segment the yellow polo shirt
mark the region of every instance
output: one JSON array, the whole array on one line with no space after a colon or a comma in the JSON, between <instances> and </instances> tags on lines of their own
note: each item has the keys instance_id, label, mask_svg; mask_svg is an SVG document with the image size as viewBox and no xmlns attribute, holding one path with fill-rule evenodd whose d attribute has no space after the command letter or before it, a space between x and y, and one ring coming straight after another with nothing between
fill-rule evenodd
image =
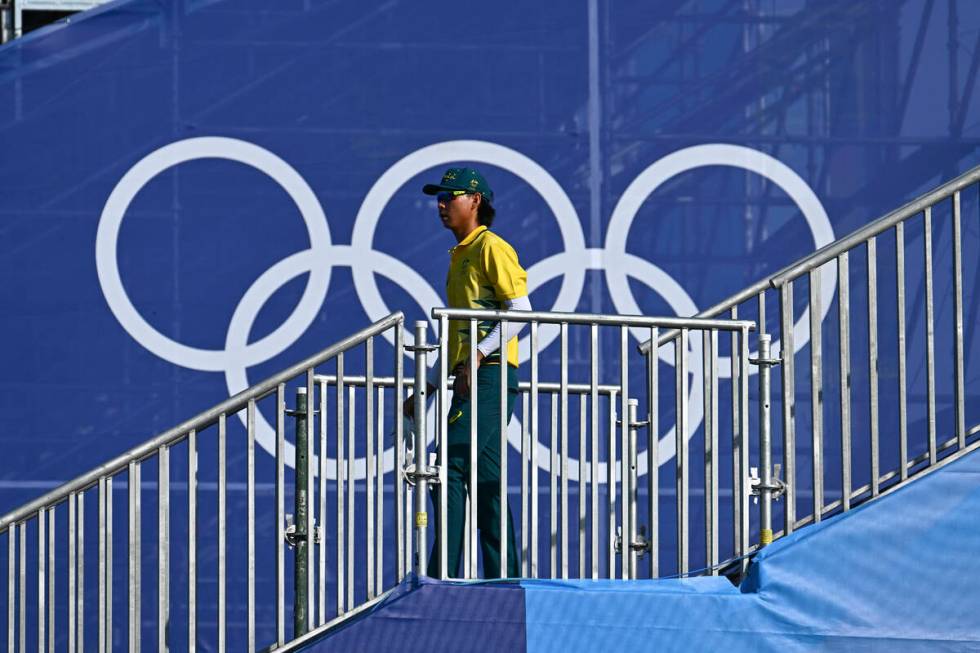
<instances>
[{"instance_id":1,"label":"yellow polo shirt","mask_svg":"<svg viewBox=\"0 0 980 653\"><path fill-rule=\"evenodd\" d=\"M461 242L450 250L450 263L446 285L448 306L452 308L465 308L495 310L504 310L504 300L527 296L526 272L519 263L517 254L512 246L484 226L479 226ZM448 358L450 371L469 356L469 323L465 320L449 320ZM509 365L518 366L518 341L514 336L507 343ZM497 321L485 320L479 322L477 328L479 343L496 325ZM500 362L498 351L483 360L487 363Z\"/></svg>"}]
</instances>

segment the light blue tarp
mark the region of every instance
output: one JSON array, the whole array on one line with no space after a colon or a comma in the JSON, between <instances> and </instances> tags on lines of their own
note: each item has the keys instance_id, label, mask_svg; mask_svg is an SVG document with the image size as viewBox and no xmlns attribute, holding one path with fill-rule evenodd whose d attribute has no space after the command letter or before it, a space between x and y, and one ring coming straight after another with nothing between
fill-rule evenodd
<instances>
[{"instance_id":1,"label":"light blue tarp","mask_svg":"<svg viewBox=\"0 0 980 653\"><path fill-rule=\"evenodd\" d=\"M974 453L874 502L781 539L755 557L746 580L737 588L724 578L705 577L648 581L523 580L518 587L523 588L524 625L513 617L521 605L517 583L452 583L410 578L375 610L309 647L310 651L375 650L375 645L401 643L411 648L424 641L426 650L521 650L518 638L526 632L526 651L588 652L612 650L673 652L710 651L739 652L786 651L980 651L980 454Z\"/></svg>"}]
</instances>

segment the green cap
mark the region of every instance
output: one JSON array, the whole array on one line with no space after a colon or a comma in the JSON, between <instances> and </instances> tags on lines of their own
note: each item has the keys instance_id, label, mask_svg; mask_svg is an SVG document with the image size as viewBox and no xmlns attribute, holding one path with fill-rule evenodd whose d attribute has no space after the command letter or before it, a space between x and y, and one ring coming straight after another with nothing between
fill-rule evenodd
<instances>
[{"instance_id":1,"label":"green cap","mask_svg":"<svg viewBox=\"0 0 980 653\"><path fill-rule=\"evenodd\" d=\"M493 192L480 172L472 168L448 168L439 184L426 184L423 188L423 193L430 195L435 195L443 191L464 191L468 193L481 193L488 201L493 202Z\"/></svg>"}]
</instances>

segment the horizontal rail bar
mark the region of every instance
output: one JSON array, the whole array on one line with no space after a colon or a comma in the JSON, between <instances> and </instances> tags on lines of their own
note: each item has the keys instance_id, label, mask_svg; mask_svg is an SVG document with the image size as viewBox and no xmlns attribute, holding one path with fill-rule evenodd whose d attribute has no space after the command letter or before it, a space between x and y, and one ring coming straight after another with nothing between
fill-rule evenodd
<instances>
[{"instance_id":1,"label":"horizontal rail bar","mask_svg":"<svg viewBox=\"0 0 980 653\"><path fill-rule=\"evenodd\" d=\"M506 320L514 322L536 322L543 323L612 326L642 327L687 328L697 330L716 329L730 331L739 331L745 328L754 329L756 324L752 321L670 317L651 317L631 315L615 315L576 313L528 311L507 311L472 309L433 308L431 314L433 318L445 317L455 320L471 319L490 320Z\"/></svg>"},{"instance_id":2,"label":"horizontal rail bar","mask_svg":"<svg viewBox=\"0 0 980 653\"><path fill-rule=\"evenodd\" d=\"M217 423L221 415L235 413L247 407L249 401L256 400L276 391L277 386L307 370L318 365L384 331L403 321L403 313L395 312L364 329L299 362L188 420L160 434L38 498L4 515L0 520L0 533L6 531L10 524L21 520L41 509L65 500L70 493L81 491L95 485L101 477L115 474L125 469L129 464L151 456L162 446L171 445L185 438L191 430L198 431Z\"/></svg>"},{"instance_id":3,"label":"horizontal rail bar","mask_svg":"<svg viewBox=\"0 0 980 653\"><path fill-rule=\"evenodd\" d=\"M366 378L362 375L343 375L344 384L359 387L366 386ZM592 385L587 384L570 384L566 386L568 392L578 394L590 394ZM561 384L557 382L539 382L537 386L539 392L560 392ZM394 379L390 377L373 377L372 381L374 385L387 388L394 387ZM621 389L619 385L605 385L599 384L597 388L599 393L604 394L619 393ZM333 384L337 382L337 375L314 375L314 381L320 383ZM518 390L530 392L532 383L524 381L518 383ZM405 379L402 386L409 387L414 387L414 379ZM455 375L449 375L447 379L450 385L455 380Z\"/></svg>"}]
</instances>

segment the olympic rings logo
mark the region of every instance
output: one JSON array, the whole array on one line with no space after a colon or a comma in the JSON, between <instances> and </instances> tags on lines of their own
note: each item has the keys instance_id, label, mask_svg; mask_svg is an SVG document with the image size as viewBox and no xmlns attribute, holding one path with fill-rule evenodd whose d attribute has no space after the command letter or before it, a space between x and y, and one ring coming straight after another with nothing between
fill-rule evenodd
<instances>
[{"instance_id":1,"label":"olympic rings logo","mask_svg":"<svg viewBox=\"0 0 980 653\"><path fill-rule=\"evenodd\" d=\"M100 285L111 311L130 336L155 355L188 369L223 372L230 396L248 388L247 369L279 355L300 338L319 313L327 293L333 266L350 266L356 292L369 318L375 322L391 312L382 298L374 275L379 274L398 284L424 308L443 305L439 295L415 270L373 246L374 233L383 211L393 194L414 176L429 169L465 159L502 168L523 179L541 196L557 221L565 249L527 268L530 292L560 275L562 280L552 311L574 311L584 287L586 270L603 270L614 307L621 314L642 313L628 285L631 276L661 295L677 315L694 315L699 309L680 284L652 262L625 251L628 233L643 203L662 184L680 173L706 166L730 166L754 172L780 187L799 207L818 248L835 240L832 227L822 204L804 180L785 164L755 149L729 144L707 144L680 149L649 165L626 189L612 212L603 248L588 248L577 212L565 191L544 168L520 152L493 142L458 140L428 145L398 160L375 183L365 197L356 216L350 245L333 244L324 210L304 178L284 160L264 148L242 140L220 137L203 137L180 140L157 149L136 163L117 183L104 206L96 235L96 264ZM127 209L139 191L159 173L182 163L207 157L234 161L262 171L283 188L298 208L309 235L310 248L286 257L261 274L239 301L229 325L223 350L202 349L182 344L160 333L139 314L123 287L117 260L118 235ZM256 342L248 343L248 335L262 307L280 287L302 274L310 275L297 307L278 328ZM826 265L821 271L822 319L826 317L836 291L836 270ZM271 455L275 452L275 432L260 413L256 414L256 442ZM700 384L692 383L688 397L692 434L704 418ZM809 339L808 308L794 324L795 352L805 346ZM674 456L675 440L672 427L659 441L659 459L664 463ZM560 335L556 325L542 325L539 331L539 350L544 350ZM514 419L508 430L508 440L518 451L521 445L520 425ZM700 366L700 340L690 341L691 373ZM550 451L538 441L540 466L550 469ZM394 468L394 454L390 446L384 453L383 467L387 473ZM719 359L719 377L731 377L731 359ZM521 362L530 358L529 337L526 333L520 343ZM355 460L355 478L365 477L365 459ZM292 444L287 443L286 462L292 467L295 453ZM646 456L640 451L638 474L646 474ZM328 478L336 478L336 461L328 459ZM577 481L577 461L570 461L571 477ZM638 340L647 337L642 328L631 333ZM660 358L672 364L672 354L663 351ZM774 342L773 352L779 354L779 342Z\"/></svg>"}]
</instances>

